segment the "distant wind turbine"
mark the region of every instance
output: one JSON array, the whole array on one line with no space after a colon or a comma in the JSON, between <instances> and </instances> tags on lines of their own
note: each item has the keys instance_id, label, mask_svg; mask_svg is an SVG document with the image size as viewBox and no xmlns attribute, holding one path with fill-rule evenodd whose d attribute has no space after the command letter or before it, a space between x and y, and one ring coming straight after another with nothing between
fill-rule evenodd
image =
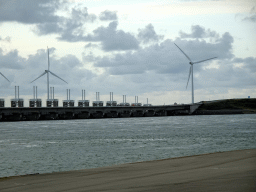
<instances>
[{"instance_id":1,"label":"distant wind turbine","mask_svg":"<svg viewBox=\"0 0 256 192\"><path fill-rule=\"evenodd\" d=\"M3 76L6 80L10 82L4 75L0 72L0 75Z\"/></svg>"},{"instance_id":2,"label":"distant wind turbine","mask_svg":"<svg viewBox=\"0 0 256 192\"><path fill-rule=\"evenodd\" d=\"M196 64L206 61L217 58L218 57L215 57L199 61L195 62L192 62L192 61L179 47L174 43L178 48L187 58L190 62L189 63L191 66L190 67L188 79L186 89L187 87L189 82L190 76L191 75L192 91L192 104L194 104L194 91L193 76L193 65Z\"/></svg>"},{"instance_id":3,"label":"distant wind turbine","mask_svg":"<svg viewBox=\"0 0 256 192\"><path fill-rule=\"evenodd\" d=\"M68 84L67 82L52 72L50 71L50 67L49 54L49 50L47 46L48 56L48 70L44 70L46 71L34 80L31 82L31 83L35 81L46 74L47 74L47 99L49 99L49 73L63 81Z\"/></svg>"}]
</instances>

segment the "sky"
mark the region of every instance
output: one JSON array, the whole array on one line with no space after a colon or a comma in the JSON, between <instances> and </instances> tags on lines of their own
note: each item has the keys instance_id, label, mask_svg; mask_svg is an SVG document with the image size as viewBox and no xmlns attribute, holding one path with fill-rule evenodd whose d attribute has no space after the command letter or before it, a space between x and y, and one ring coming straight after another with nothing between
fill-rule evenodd
<instances>
[{"instance_id":1,"label":"sky","mask_svg":"<svg viewBox=\"0 0 256 192\"><path fill-rule=\"evenodd\" d=\"M70 89L70 99L77 101L82 99L82 90L86 91L86 98L91 102L96 100L96 92L100 92L100 100L105 102L110 100L110 92L113 92L114 101L123 102L123 95L126 95L126 101L130 103L135 102L135 96L138 96L138 101L143 104L149 103L155 105L167 105L177 103L191 103L191 76L188 83L190 66L189 61L176 45L194 62L216 57L217 58L193 65L194 81L194 94L195 102L224 99L256 97L256 0L160 0L156 1L144 0L110 0L0 0L0 71L10 82L0 75L0 98L5 98L5 106L10 106L10 100L15 98L15 86L19 86L19 97L24 99L24 105L28 106L29 99L33 99L33 86L37 86L37 95L43 102L43 107L47 98L47 79L45 75L31 83L35 79L41 75L48 67L47 46L49 50L50 71L65 80L68 84L50 74L50 87L54 87L54 97L59 100L62 107L62 100L67 99L66 89Z\"/></svg>"}]
</instances>

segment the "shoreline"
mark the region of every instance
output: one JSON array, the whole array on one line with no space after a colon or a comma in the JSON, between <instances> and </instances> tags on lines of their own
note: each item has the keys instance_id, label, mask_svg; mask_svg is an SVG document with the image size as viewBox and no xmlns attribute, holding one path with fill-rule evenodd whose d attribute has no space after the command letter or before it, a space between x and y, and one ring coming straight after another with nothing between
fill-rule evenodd
<instances>
[{"instance_id":1,"label":"shoreline","mask_svg":"<svg viewBox=\"0 0 256 192\"><path fill-rule=\"evenodd\" d=\"M186 156L159 160L137 162L98 168L61 172L38 174L16 176L4 177L0 178L0 191L61 191L63 190L72 192L79 191L99 191L103 190L108 191L177 191L240 191L255 191L256 187L256 149L247 149L243 150L229 151Z\"/></svg>"}]
</instances>

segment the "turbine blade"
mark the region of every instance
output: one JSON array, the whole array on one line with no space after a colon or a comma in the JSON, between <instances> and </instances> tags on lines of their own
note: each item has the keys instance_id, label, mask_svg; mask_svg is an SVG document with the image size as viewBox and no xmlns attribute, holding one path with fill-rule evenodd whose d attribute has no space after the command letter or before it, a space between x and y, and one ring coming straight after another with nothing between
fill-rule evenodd
<instances>
[{"instance_id":1,"label":"turbine blade","mask_svg":"<svg viewBox=\"0 0 256 192\"><path fill-rule=\"evenodd\" d=\"M186 52L184 52L174 43L183 54L187 57L190 62L192 62L192 60L184 53Z\"/></svg>"},{"instance_id":2,"label":"turbine blade","mask_svg":"<svg viewBox=\"0 0 256 192\"><path fill-rule=\"evenodd\" d=\"M35 79L36 80L31 81L31 83L35 81L47 73L46 70L45 72Z\"/></svg>"},{"instance_id":3,"label":"turbine blade","mask_svg":"<svg viewBox=\"0 0 256 192\"><path fill-rule=\"evenodd\" d=\"M0 73L6 80L10 82L1 72Z\"/></svg>"},{"instance_id":4,"label":"turbine blade","mask_svg":"<svg viewBox=\"0 0 256 192\"><path fill-rule=\"evenodd\" d=\"M55 74L50 71L49 71L52 75L62 80L63 81L68 84L67 82Z\"/></svg>"},{"instance_id":5,"label":"turbine blade","mask_svg":"<svg viewBox=\"0 0 256 192\"><path fill-rule=\"evenodd\" d=\"M192 64L190 67L188 79L186 87L186 90L190 79L190 77L192 70Z\"/></svg>"},{"instance_id":6,"label":"turbine blade","mask_svg":"<svg viewBox=\"0 0 256 192\"><path fill-rule=\"evenodd\" d=\"M48 70L50 70L50 66L49 55L49 50L47 45L48 58Z\"/></svg>"},{"instance_id":7,"label":"turbine blade","mask_svg":"<svg viewBox=\"0 0 256 192\"><path fill-rule=\"evenodd\" d=\"M217 58L218 57L214 57L212 58L207 59L205 60L199 61L192 63L195 64L200 63L206 61Z\"/></svg>"}]
</instances>

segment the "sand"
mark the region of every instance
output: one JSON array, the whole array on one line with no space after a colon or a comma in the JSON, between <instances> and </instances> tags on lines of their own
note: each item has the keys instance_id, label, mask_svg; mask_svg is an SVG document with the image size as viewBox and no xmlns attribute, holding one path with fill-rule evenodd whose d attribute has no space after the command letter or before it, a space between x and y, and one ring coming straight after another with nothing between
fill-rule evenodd
<instances>
[{"instance_id":1,"label":"sand","mask_svg":"<svg viewBox=\"0 0 256 192\"><path fill-rule=\"evenodd\" d=\"M232 192L241 191L245 192L256 191L256 149L243 150L227 152L223 152L176 158L135 163L125 164L108 167L55 173L9 177L0 179L0 191L3 192L26 192L44 192L61 191L69 192L92 191L134 191L159 191L163 192L168 191L192 191L228 191Z\"/></svg>"}]
</instances>

